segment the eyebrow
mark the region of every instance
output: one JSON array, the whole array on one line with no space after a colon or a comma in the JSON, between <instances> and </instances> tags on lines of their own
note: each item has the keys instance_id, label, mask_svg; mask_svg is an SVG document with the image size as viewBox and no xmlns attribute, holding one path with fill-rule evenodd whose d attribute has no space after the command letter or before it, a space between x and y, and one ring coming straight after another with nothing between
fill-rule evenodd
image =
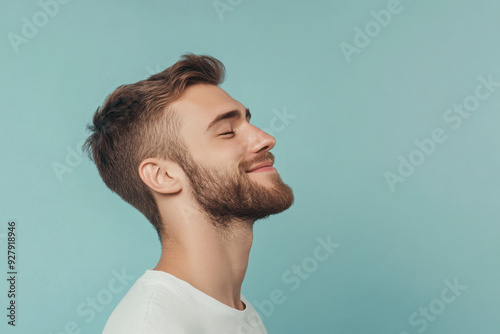
<instances>
[{"instance_id":1,"label":"eyebrow","mask_svg":"<svg viewBox=\"0 0 500 334\"><path fill-rule=\"evenodd\" d=\"M205 132L209 131L214 125L223 120L228 119L239 119L241 116L239 111L237 110L231 110L231 111L223 113L220 114L213 119L208 126ZM245 109L246 113L246 117L251 118L251 113L248 107Z\"/></svg>"}]
</instances>

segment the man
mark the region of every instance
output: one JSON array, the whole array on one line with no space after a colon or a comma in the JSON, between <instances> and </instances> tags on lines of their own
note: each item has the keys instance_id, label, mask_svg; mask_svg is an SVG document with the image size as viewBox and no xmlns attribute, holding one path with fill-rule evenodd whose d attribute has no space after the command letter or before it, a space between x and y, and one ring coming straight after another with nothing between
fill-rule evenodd
<instances>
[{"instance_id":1,"label":"man","mask_svg":"<svg viewBox=\"0 0 500 334\"><path fill-rule=\"evenodd\" d=\"M257 312L240 291L246 271L253 238L253 226L255 221L286 210L294 203L293 190L284 183L273 165L275 156L269 151L275 146L275 139L250 123L251 111L217 86L224 81L225 69L221 62L210 56L186 54L176 63L162 72L136 83L118 87L97 110L89 127L92 132L83 147L95 163L103 180L108 187L144 214L156 229L162 246L161 256L156 267L145 272L130 289L110 316L104 329L104 334L217 333L267 333Z\"/></svg>"}]
</instances>

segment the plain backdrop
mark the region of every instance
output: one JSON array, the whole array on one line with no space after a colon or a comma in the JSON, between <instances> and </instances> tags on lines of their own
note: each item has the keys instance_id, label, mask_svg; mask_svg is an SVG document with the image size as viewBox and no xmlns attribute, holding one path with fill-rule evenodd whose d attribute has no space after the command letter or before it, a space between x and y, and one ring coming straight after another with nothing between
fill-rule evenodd
<instances>
[{"instance_id":1,"label":"plain backdrop","mask_svg":"<svg viewBox=\"0 0 500 334\"><path fill-rule=\"evenodd\" d=\"M269 131L278 140L273 152L281 178L294 189L295 203L289 210L256 223L254 242L242 293L254 304L270 334L315 333L440 334L499 333L500 170L500 66L500 2L492 0L455 0L271 1L255 0L129 1L2 1L0 45L1 170L0 183L0 240L2 277L7 277L7 222L16 221L17 286L15 327L7 326L8 286L5 278L0 285L1 333L100 333L112 310L137 278L157 263L161 249L154 230L142 214L109 190L102 182L93 163L80 152L85 129L97 107L118 85L139 81L173 64L186 52L213 55L225 64L228 76L221 87L251 110L254 125ZM316 249L329 240L337 247Z\"/></svg>"}]
</instances>

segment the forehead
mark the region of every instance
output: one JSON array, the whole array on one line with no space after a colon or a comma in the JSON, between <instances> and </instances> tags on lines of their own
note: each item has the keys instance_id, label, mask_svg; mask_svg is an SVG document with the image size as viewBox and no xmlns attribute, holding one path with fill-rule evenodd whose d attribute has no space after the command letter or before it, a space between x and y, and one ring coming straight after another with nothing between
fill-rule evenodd
<instances>
[{"instance_id":1,"label":"forehead","mask_svg":"<svg viewBox=\"0 0 500 334\"><path fill-rule=\"evenodd\" d=\"M183 132L193 134L197 133L203 135L208 125L218 114L236 109L244 111L245 107L241 103L234 99L226 92L218 86L209 84L196 84L187 88L182 96L177 100L171 104L176 113L183 123Z\"/></svg>"},{"instance_id":2,"label":"forehead","mask_svg":"<svg viewBox=\"0 0 500 334\"><path fill-rule=\"evenodd\" d=\"M187 117L194 117L198 119L202 118L203 119L209 120L219 112L228 111L235 108L239 109L243 107L245 109L241 103L231 97L229 94L219 87L215 85L203 84L196 84L187 88L182 96L171 105L180 113Z\"/></svg>"}]
</instances>

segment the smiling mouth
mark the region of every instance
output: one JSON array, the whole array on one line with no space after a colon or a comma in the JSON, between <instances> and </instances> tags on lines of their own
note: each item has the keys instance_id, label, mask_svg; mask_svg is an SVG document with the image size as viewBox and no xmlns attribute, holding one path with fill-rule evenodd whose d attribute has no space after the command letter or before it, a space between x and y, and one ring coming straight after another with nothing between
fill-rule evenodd
<instances>
[{"instance_id":1,"label":"smiling mouth","mask_svg":"<svg viewBox=\"0 0 500 334\"><path fill-rule=\"evenodd\" d=\"M268 170L270 170L274 169L275 171L274 167L272 167L274 163L274 161L268 161L261 163L251 168L247 171L247 173L250 172L254 172L254 171L258 170L265 171L261 169L270 168L272 168Z\"/></svg>"},{"instance_id":2,"label":"smiling mouth","mask_svg":"<svg viewBox=\"0 0 500 334\"><path fill-rule=\"evenodd\" d=\"M265 166L253 170L251 171L246 172L249 173L256 173L263 172L274 171L278 171L272 166Z\"/></svg>"}]
</instances>

